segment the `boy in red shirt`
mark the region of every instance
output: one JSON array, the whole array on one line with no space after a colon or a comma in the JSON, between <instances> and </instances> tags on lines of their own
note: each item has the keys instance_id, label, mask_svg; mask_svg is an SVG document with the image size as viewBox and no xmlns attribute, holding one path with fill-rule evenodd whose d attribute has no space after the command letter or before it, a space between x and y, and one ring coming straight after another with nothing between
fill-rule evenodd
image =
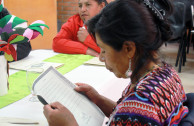
<instances>
[{"instance_id":1,"label":"boy in red shirt","mask_svg":"<svg viewBox=\"0 0 194 126\"><path fill-rule=\"evenodd\" d=\"M100 52L100 48L97 46L96 42L92 38L87 31L87 27L84 24L84 22L86 22L94 16L98 14L105 6L107 4L106 0L79 0L78 7L79 5L79 10L78 8L79 13L69 18L67 22L63 24L61 29L60 31L53 40L53 49L55 52L71 54L84 54L94 56L98 56Z\"/></svg>"}]
</instances>

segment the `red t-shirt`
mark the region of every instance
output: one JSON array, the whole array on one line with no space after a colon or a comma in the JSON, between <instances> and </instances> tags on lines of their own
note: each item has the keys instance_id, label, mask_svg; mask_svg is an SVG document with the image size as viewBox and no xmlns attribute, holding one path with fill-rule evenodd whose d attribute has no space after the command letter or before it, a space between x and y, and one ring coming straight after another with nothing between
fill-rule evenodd
<instances>
[{"instance_id":1,"label":"red t-shirt","mask_svg":"<svg viewBox=\"0 0 194 126\"><path fill-rule=\"evenodd\" d=\"M90 35L88 35L84 42L81 42L78 40L77 33L79 29L79 28L83 26L83 22L80 17L79 14L77 14L69 18L67 22L63 24L61 29L60 31L53 40L53 49L55 52L71 54L86 54L87 49L90 48L94 50L99 53L100 53L100 49Z\"/></svg>"}]
</instances>

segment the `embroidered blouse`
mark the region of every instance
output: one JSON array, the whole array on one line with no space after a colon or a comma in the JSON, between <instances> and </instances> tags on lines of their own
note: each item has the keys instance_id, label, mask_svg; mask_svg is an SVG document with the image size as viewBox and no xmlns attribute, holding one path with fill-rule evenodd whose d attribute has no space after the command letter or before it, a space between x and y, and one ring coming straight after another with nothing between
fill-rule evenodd
<instances>
[{"instance_id":1,"label":"embroidered blouse","mask_svg":"<svg viewBox=\"0 0 194 126\"><path fill-rule=\"evenodd\" d=\"M169 126L178 124L183 117L188 113L188 108L182 105L185 100L186 100L186 96L182 86L181 81L176 71L168 64L164 63L164 65L154 69L137 82L136 86L129 92L130 84L123 92L122 97L110 117L111 122L110 125L113 126L164 126L162 125Z\"/></svg>"}]
</instances>

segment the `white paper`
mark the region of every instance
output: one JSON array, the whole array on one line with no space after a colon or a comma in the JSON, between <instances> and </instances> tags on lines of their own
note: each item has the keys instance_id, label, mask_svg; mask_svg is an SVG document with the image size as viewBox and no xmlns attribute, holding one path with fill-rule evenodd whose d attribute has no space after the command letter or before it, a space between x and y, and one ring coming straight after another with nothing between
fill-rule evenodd
<instances>
[{"instance_id":1,"label":"white paper","mask_svg":"<svg viewBox=\"0 0 194 126\"><path fill-rule=\"evenodd\" d=\"M95 57L90 60L85 62L84 64L91 65L104 66L105 66L105 63L100 61L99 58L100 57Z\"/></svg>"},{"instance_id":2,"label":"white paper","mask_svg":"<svg viewBox=\"0 0 194 126\"><path fill-rule=\"evenodd\" d=\"M26 126L24 125L29 126L45 126L45 124L44 123L40 121L36 121L34 120L21 118L9 117L0 117L0 126ZM14 124L14 123L18 123L19 124ZM27 124L22 124L22 123L26 123Z\"/></svg>"},{"instance_id":3,"label":"white paper","mask_svg":"<svg viewBox=\"0 0 194 126\"><path fill-rule=\"evenodd\" d=\"M12 69L23 70L25 71L31 68L41 68L45 71L47 69L51 66L56 67L54 68L58 68L64 65L63 63L58 63L48 62L38 61L26 59L22 59L24 60L21 60L9 63L9 68Z\"/></svg>"},{"instance_id":4,"label":"white paper","mask_svg":"<svg viewBox=\"0 0 194 126\"><path fill-rule=\"evenodd\" d=\"M101 110L93 103L87 98L83 95L79 93L74 90L75 85L68 80L56 70L52 67L48 68L43 74L40 75L34 83L33 89L37 95L41 95L48 103L56 102L57 101L61 103L65 106L72 112L80 126L101 126L105 117Z\"/></svg>"}]
</instances>

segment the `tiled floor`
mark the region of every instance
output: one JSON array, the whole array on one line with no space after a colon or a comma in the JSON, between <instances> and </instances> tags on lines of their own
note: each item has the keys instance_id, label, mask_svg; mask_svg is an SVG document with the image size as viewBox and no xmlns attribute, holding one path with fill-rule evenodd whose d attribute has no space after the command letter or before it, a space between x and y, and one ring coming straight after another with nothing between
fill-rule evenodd
<instances>
[{"instance_id":1,"label":"tiled floor","mask_svg":"<svg viewBox=\"0 0 194 126\"><path fill-rule=\"evenodd\" d=\"M185 66L182 66L181 74L180 72L179 75L182 81L182 83L184 87L186 93L193 92L194 92L194 51L192 47L190 47L189 51L190 51L188 55L187 53L187 63L186 61ZM176 43L172 43L174 44L167 44L167 47L163 46L161 49L161 53L163 56L166 62L174 66L177 71L178 71L178 67L175 67L175 62L178 50L178 44Z\"/></svg>"}]
</instances>

